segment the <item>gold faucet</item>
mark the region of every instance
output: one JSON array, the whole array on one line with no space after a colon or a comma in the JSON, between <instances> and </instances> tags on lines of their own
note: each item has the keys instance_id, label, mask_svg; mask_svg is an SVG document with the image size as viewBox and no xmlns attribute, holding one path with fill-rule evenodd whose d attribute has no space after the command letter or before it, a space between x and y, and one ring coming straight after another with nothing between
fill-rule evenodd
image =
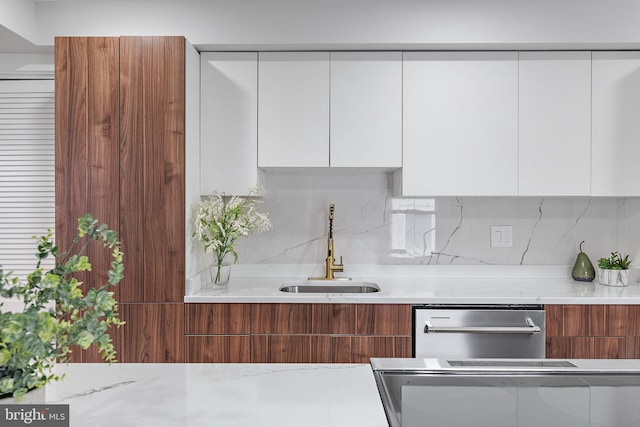
<instances>
[{"instance_id":1,"label":"gold faucet","mask_svg":"<svg viewBox=\"0 0 640 427\"><path fill-rule=\"evenodd\" d=\"M329 227L327 245L327 256L325 260L325 277L309 278L311 280L351 280L351 278L342 277L334 278L334 272L344 272L344 267L341 255L339 264L335 264L333 235L333 224L335 205L330 203L329 210Z\"/></svg>"}]
</instances>

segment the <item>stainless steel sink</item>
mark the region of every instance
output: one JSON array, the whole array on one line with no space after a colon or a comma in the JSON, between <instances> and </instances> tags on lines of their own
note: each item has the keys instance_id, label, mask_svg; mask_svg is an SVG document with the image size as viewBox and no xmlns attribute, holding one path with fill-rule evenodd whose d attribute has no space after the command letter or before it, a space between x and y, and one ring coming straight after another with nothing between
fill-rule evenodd
<instances>
[{"instance_id":1,"label":"stainless steel sink","mask_svg":"<svg viewBox=\"0 0 640 427\"><path fill-rule=\"evenodd\" d=\"M352 281L330 280L308 280L306 281L296 281L283 283L279 290L282 292L293 293L370 293L379 292L380 288L377 284L372 282Z\"/></svg>"}]
</instances>

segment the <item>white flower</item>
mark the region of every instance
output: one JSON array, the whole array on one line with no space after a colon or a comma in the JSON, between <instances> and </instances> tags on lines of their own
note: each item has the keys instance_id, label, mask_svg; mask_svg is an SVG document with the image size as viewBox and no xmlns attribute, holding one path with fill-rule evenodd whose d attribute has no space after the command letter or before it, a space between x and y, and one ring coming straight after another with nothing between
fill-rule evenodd
<instances>
[{"instance_id":1,"label":"white flower","mask_svg":"<svg viewBox=\"0 0 640 427\"><path fill-rule=\"evenodd\" d=\"M205 252L214 252L217 264L221 264L227 254L232 254L235 262L238 256L233 247L238 237L247 235L251 233L259 233L272 229L267 214L258 212L255 205L262 201L254 199L246 199L236 196L232 196L225 205L223 193L214 192L211 196L193 206L193 214L195 225L194 238L203 244ZM257 188L252 190L250 194L262 195L263 191Z\"/></svg>"}]
</instances>

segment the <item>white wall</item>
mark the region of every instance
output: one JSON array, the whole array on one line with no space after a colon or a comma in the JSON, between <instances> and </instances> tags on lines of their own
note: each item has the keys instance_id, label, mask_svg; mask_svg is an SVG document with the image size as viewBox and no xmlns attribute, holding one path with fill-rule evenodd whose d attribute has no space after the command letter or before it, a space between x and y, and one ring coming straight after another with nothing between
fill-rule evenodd
<instances>
[{"instance_id":1,"label":"white wall","mask_svg":"<svg viewBox=\"0 0 640 427\"><path fill-rule=\"evenodd\" d=\"M637 21L640 11L640 3L635 0L346 0L272 0L96 1L47 1L37 3L38 44L51 46L56 35L184 35L200 50L222 49L343 48L488 48L500 44L507 48L522 47L554 47L631 48L640 46L640 26Z\"/></svg>"},{"instance_id":2,"label":"white wall","mask_svg":"<svg viewBox=\"0 0 640 427\"><path fill-rule=\"evenodd\" d=\"M11 31L32 42L36 42L37 36L36 5L33 0L2 0L0 3L0 25Z\"/></svg>"}]
</instances>

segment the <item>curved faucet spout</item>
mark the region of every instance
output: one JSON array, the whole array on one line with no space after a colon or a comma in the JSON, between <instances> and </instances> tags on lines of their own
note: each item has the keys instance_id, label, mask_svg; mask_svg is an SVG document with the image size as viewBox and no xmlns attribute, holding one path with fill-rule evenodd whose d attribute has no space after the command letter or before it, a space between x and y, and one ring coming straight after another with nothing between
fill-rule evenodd
<instances>
[{"instance_id":1,"label":"curved faucet spout","mask_svg":"<svg viewBox=\"0 0 640 427\"><path fill-rule=\"evenodd\" d=\"M325 260L325 277L317 278L310 278L310 280L350 280L350 278L336 278L334 275L335 272L344 272L344 267L341 255L340 262L336 264L336 260L334 254L333 226L335 206L333 203L329 205L329 226L327 244L327 256Z\"/></svg>"}]
</instances>

